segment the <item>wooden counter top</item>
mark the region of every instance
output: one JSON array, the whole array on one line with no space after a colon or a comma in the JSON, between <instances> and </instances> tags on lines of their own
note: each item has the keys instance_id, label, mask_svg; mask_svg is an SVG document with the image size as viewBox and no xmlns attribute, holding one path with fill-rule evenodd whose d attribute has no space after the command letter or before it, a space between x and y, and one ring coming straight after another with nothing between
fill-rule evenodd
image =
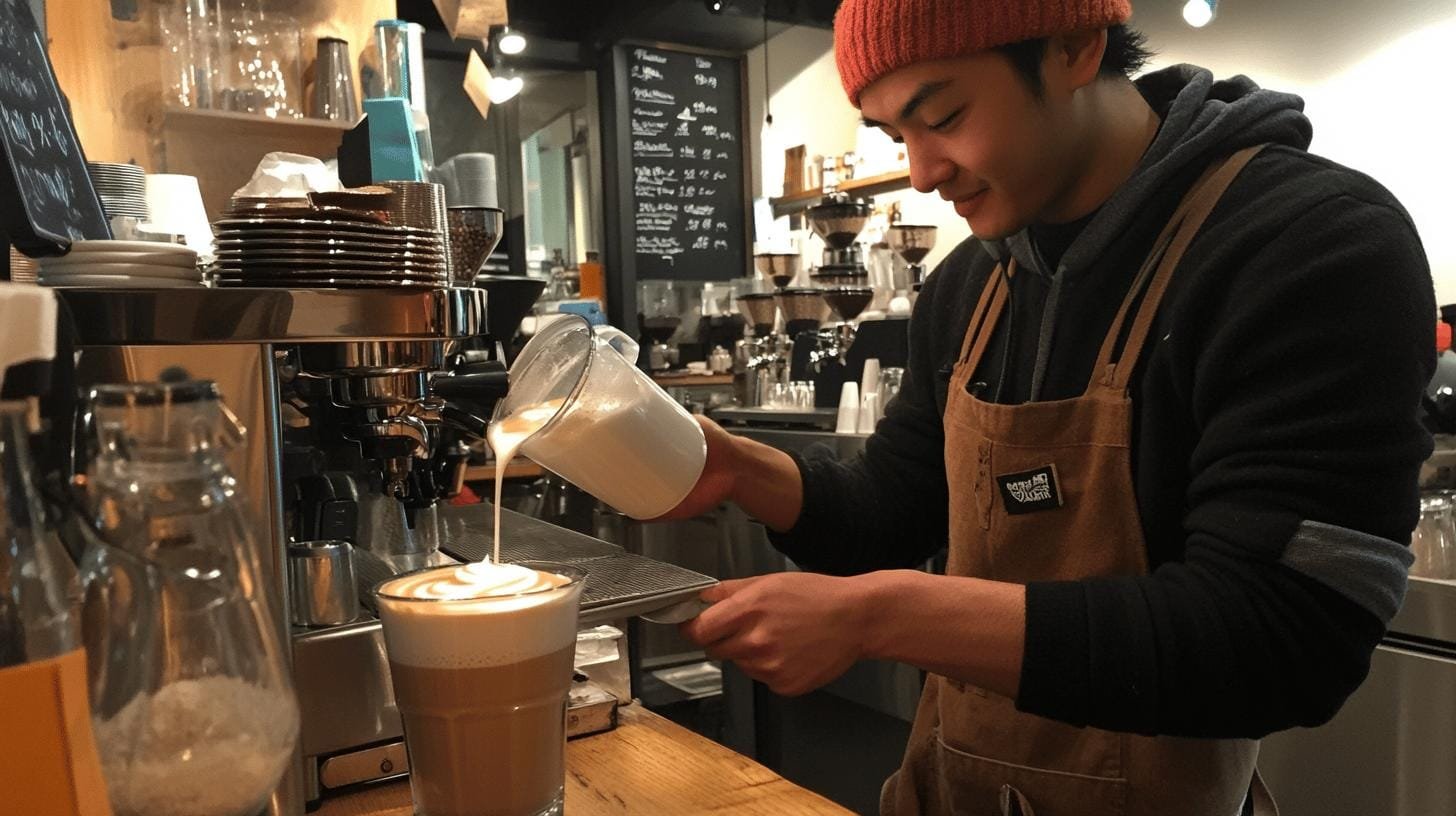
<instances>
[{"instance_id":1,"label":"wooden counter top","mask_svg":"<svg viewBox=\"0 0 1456 816\"><path fill-rule=\"evenodd\" d=\"M789 813L841 816L851 813L828 800L794 784L752 760L704 738L635 704L619 709L619 726L613 731L567 742L566 811L574 816L659 816L685 816L709 812L771 816ZM408 781L380 785L326 800L313 816L412 816Z\"/></svg>"}]
</instances>

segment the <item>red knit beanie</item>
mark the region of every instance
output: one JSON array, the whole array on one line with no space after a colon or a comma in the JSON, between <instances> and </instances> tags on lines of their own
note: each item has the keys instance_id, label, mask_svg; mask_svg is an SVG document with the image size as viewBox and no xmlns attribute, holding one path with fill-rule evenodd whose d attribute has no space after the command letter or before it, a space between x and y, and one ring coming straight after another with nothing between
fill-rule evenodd
<instances>
[{"instance_id":1,"label":"red knit beanie","mask_svg":"<svg viewBox=\"0 0 1456 816\"><path fill-rule=\"evenodd\" d=\"M964 56L996 46L1073 31L1099 29L1125 22L1132 14L1130 0L843 0L834 19L835 55L841 81L850 100L858 109L863 89L886 74L913 63Z\"/></svg>"}]
</instances>

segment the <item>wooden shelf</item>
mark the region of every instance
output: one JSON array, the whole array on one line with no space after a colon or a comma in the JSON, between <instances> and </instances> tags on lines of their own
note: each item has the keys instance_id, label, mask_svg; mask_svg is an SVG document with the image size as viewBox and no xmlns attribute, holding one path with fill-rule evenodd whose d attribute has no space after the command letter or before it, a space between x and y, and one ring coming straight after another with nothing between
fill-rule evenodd
<instances>
[{"instance_id":1,"label":"wooden shelf","mask_svg":"<svg viewBox=\"0 0 1456 816\"><path fill-rule=\"evenodd\" d=\"M174 120L168 124L201 128L212 127L225 128L231 131L244 130L261 135L295 137L306 133L327 134L336 138L344 131L351 129L356 123L314 118L276 118L252 113L179 107L167 107L163 112L165 120Z\"/></svg>"},{"instance_id":2,"label":"wooden shelf","mask_svg":"<svg viewBox=\"0 0 1456 816\"><path fill-rule=\"evenodd\" d=\"M858 179L851 179L838 185L836 191L860 197L871 197L881 194L910 188L910 171L906 169ZM818 203L826 195L822 189L798 192L769 200L776 218L802 211Z\"/></svg>"},{"instance_id":3,"label":"wooden shelf","mask_svg":"<svg viewBox=\"0 0 1456 816\"><path fill-rule=\"evenodd\" d=\"M516 460L512 462L506 469L505 477L507 480L521 478L539 478L545 474L545 470L539 465L533 462ZM465 482L495 481L496 472L494 463L485 465L467 467L465 474Z\"/></svg>"}]
</instances>

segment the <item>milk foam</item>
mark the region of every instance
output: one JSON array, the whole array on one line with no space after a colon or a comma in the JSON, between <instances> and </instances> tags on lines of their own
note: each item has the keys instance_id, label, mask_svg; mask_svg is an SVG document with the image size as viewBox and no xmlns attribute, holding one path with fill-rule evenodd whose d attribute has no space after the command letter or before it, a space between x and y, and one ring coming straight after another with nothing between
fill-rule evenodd
<instances>
[{"instance_id":1,"label":"milk foam","mask_svg":"<svg viewBox=\"0 0 1456 816\"><path fill-rule=\"evenodd\" d=\"M378 600L389 658L398 663L426 668L469 668L505 665L552 653L574 643L577 620L575 598L580 589L563 576L517 565L482 562L461 566L447 566L395 578L380 587Z\"/></svg>"}]
</instances>

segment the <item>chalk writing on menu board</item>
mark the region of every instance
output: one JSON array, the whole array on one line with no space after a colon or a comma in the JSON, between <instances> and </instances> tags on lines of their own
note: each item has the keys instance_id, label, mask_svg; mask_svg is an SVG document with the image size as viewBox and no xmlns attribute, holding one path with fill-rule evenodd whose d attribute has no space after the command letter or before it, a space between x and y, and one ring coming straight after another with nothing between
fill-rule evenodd
<instances>
[{"instance_id":1,"label":"chalk writing on menu board","mask_svg":"<svg viewBox=\"0 0 1456 816\"><path fill-rule=\"evenodd\" d=\"M15 244L31 254L54 254L61 251L67 240L110 237L109 228L89 178L79 144L63 104L36 25L26 0L0 0L0 140L4 162L0 169L0 190L8 200L0 208L8 213L1 225Z\"/></svg>"},{"instance_id":2,"label":"chalk writing on menu board","mask_svg":"<svg viewBox=\"0 0 1456 816\"><path fill-rule=\"evenodd\" d=\"M726 280L746 275L746 258L742 144L739 134L741 119L740 65L736 59L692 54L647 47L631 47L628 52L630 129L637 277L700 280Z\"/></svg>"}]
</instances>

